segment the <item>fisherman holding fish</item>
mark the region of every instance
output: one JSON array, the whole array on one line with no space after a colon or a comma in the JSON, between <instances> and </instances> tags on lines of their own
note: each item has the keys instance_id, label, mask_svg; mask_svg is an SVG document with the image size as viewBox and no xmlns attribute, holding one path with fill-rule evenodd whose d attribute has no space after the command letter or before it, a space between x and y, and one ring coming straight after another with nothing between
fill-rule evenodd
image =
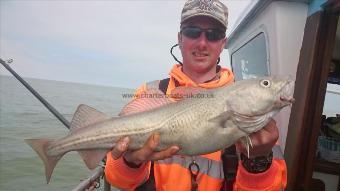
<instances>
[{"instance_id":1,"label":"fisherman holding fish","mask_svg":"<svg viewBox=\"0 0 340 191\"><path fill-rule=\"evenodd\" d=\"M106 155L105 177L113 186L126 190L245 190L271 190L276 191L285 189L287 177L286 166L279 148L276 144L279 135L275 122L272 118L284 107L291 105L293 101L294 81L288 78L262 77L234 82L233 74L230 70L219 66L219 57L227 40L225 36L227 25L228 11L225 5L216 0L188 0L182 10L180 30L178 34L178 42L182 55L183 63L173 56L179 64L173 66L169 78L144 84L136 91L136 97L122 109L118 117L111 117L85 104L79 105L70 124L70 132L65 136L57 139L43 138L25 140L44 162L46 180L49 184L54 169L61 158L70 151L77 151L89 169L95 169ZM231 160L236 158L236 149L240 160Z\"/></svg>"},{"instance_id":2,"label":"fisherman holding fish","mask_svg":"<svg viewBox=\"0 0 340 191\"><path fill-rule=\"evenodd\" d=\"M276 191L285 189L287 176L285 161L280 153L280 147L276 144L279 136L278 130L275 121L270 119L268 124L260 130L251 134L246 141L251 142L251 148L247 149L241 141L236 142L237 153L240 153L240 159L238 163L237 174L234 182L225 181L225 173L222 165L227 163L222 160L223 150L199 156L193 156L175 155L181 150L179 146L174 145L162 151L156 152L155 150L162 138L157 132L152 135L141 149L133 151L128 150L128 146L134 141L128 137L124 137L119 140L113 150L107 154L107 161L105 171L106 178L113 186L125 190L205 190L209 191L216 190L225 190L250 191L259 190ZM226 6L217 0L188 0L185 4L181 16L180 31L178 35L178 44L182 55L183 63L174 65L170 73L170 78L145 84L138 89L136 94L142 94L155 87L159 89L167 95L171 94L173 90L179 87L197 87L207 89L212 89L232 84L234 80L233 74L229 69L218 66L219 57L227 42L226 33L228 21L228 10ZM205 142L196 142L198 147Z\"/></svg>"}]
</instances>

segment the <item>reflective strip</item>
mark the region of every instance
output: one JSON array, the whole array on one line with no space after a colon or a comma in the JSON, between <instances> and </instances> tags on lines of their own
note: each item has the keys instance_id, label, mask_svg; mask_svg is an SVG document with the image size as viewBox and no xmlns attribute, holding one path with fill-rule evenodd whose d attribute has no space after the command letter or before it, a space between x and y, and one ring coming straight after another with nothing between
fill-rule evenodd
<instances>
[{"instance_id":1,"label":"reflective strip","mask_svg":"<svg viewBox=\"0 0 340 191\"><path fill-rule=\"evenodd\" d=\"M280 145L275 145L272 149L273 153L273 157L277 159L282 159L283 161L284 158L283 153L281 149Z\"/></svg>"},{"instance_id":2,"label":"reflective strip","mask_svg":"<svg viewBox=\"0 0 340 191\"><path fill-rule=\"evenodd\" d=\"M212 160L199 156L192 157L186 156L180 156L176 155L169 158L162 160L157 161L157 163L162 164L178 164L182 166L183 168L188 169L189 166L192 161L195 160L197 164L198 164L200 169L200 173L205 174L211 177L218 179L224 179L224 175L222 161L216 161Z\"/></svg>"},{"instance_id":3,"label":"reflective strip","mask_svg":"<svg viewBox=\"0 0 340 191\"><path fill-rule=\"evenodd\" d=\"M159 86L160 80L156 80L149 82L145 85L147 85L147 89L159 89Z\"/></svg>"}]
</instances>

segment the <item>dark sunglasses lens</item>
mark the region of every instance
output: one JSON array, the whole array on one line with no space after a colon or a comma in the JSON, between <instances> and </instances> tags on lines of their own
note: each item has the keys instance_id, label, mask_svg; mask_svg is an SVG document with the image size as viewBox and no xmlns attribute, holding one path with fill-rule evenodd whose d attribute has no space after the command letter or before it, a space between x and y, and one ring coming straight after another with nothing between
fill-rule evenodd
<instances>
[{"instance_id":1,"label":"dark sunglasses lens","mask_svg":"<svg viewBox=\"0 0 340 191\"><path fill-rule=\"evenodd\" d=\"M210 41L217 41L223 39L225 36L224 32L219 30L213 29L209 30L208 30L204 33L206 34L206 38Z\"/></svg>"},{"instance_id":2,"label":"dark sunglasses lens","mask_svg":"<svg viewBox=\"0 0 340 191\"><path fill-rule=\"evenodd\" d=\"M189 28L184 28L182 31L184 35L190 38L191 38L195 39L199 37L202 31L201 29L197 28L187 27Z\"/></svg>"},{"instance_id":3,"label":"dark sunglasses lens","mask_svg":"<svg viewBox=\"0 0 340 191\"><path fill-rule=\"evenodd\" d=\"M199 38L199 37L203 31L204 32L206 37L209 41L217 41L222 39L225 37L225 33L221 30L217 29L203 29L196 27L186 27L188 28L183 28L181 32L187 37L194 39Z\"/></svg>"}]
</instances>

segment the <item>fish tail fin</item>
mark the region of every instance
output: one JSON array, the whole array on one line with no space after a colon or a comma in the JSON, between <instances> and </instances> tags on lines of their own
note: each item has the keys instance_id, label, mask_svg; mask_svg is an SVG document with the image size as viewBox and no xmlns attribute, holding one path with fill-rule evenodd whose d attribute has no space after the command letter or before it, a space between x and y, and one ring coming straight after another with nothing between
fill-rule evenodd
<instances>
[{"instance_id":1,"label":"fish tail fin","mask_svg":"<svg viewBox=\"0 0 340 191\"><path fill-rule=\"evenodd\" d=\"M45 172L46 178L47 183L51 182L50 181L51 176L55 167L62 155L56 156L49 156L47 153L47 149L48 145L54 140L48 139L27 139L25 140L28 145L32 147L32 148L39 156L42 160L44 164L45 168Z\"/></svg>"}]
</instances>

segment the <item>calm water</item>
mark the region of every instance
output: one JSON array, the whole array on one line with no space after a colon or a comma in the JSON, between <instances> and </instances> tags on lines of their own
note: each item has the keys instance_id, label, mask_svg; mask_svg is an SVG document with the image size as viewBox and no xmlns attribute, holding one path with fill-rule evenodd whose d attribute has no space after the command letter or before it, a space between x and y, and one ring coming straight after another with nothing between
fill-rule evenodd
<instances>
[{"instance_id":1,"label":"calm water","mask_svg":"<svg viewBox=\"0 0 340 191\"><path fill-rule=\"evenodd\" d=\"M27 90L13 77L4 76L0 76L0 181L0 190L23 190L28 191L35 190L70 190L76 186L81 180L87 178L91 173L83 163L81 159L76 152L72 152L65 155L60 161L56 167L49 185L46 184L43 165L41 160L36 154L24 141L24 139L31 138L55 138L63 136L68 133L68 129L60 122ZM98 86L81 84L31 79L26 79L31 85L60 112L70 121L73 114L79 104L84 103L112 116L116 115L120 110L129 100L121 97L123 93L132 93L133 91L128 89Z\"/></svg>"}]
</instances>

